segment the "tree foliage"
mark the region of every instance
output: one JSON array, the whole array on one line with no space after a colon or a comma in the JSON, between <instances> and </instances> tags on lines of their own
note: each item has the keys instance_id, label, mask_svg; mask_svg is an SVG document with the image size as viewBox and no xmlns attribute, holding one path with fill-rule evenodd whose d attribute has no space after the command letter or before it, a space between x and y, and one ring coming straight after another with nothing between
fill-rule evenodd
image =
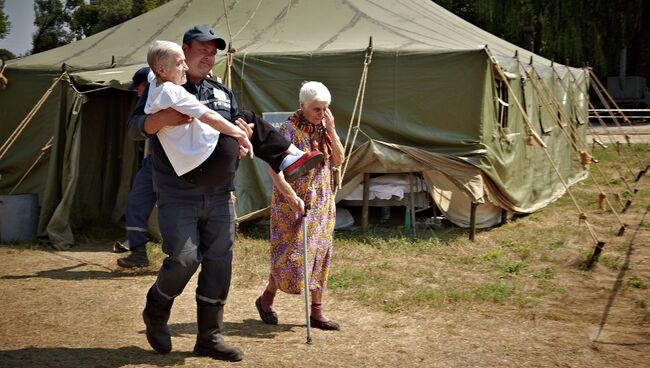
<instances>
[{"instance_id":1,"label":"tree foliage","mask_svg":"<svg viewBox=\"0 0 650 368\"><path fill-rule=\"evenodd\" d=\"M628 57L628 74L634 73L650 77L650 46L650 2L646 0L497 0L435 0L438 4L487 31L527 49L532 40L533 51L547 58L577 66L582 66L587 63L602 75L618 74L619 55L622 47L626 46Z\"/></svg>"},{"instance_id":2,"label":"tree foliage","mask_svg":"<svg viewBox=\"0 0 650 368\"><path fill-rule=\"evenodd\" d=\"M155 8L169 1L170 0L92 0L87 4L83 2L76 9L70 24L70 28L74 32L77 39L89 36L124 22Z\"/></svg>"},{"instance_id":3,"label":"tree foliage","mask_svg":"<svg viewBox=\"0 0 650 368\"><path fill-rule=\"evenodd\" d=\"M170 0L91 0L87 2L82 0L68 0L64 2L57 0L35 0L36 20L37 31L34 36L33 53L43 51L69 43L92 35L119 24L155 8Z\"/></svg>"},{"instance_id":4,"label":"tree foliage","mask_svg":"<svg viewBox=\"0 0 650 368\"><path fill-rule=\"evenodd\" d=\"M1 50L0 48L0 60L11 60L16 58L16 55L14 54L10 51L6 49L2 48Z\"/></svg>"},{"instance_id":5,"label":"tree foliage","mask_svg":"<svg viewBox=\"0 0 650 368\"><path fill-rule=\"evenodd\" d=\"M68 1L65 6L60 0L34 0L35 19L34 23L37 29L33 36L33 46L32 53L36 53L58 47L69 43L73 38L66 28L71 18L74 4L83 0Z\"/></svg>"},{"instance_id":6,"label":"tree foliage","mask_svg":"<svg viewBox=\"0 0 650 368\"><path fill-rule=\"evenodd\" d=\"M7 35L9 32L11 27L11 23L8 18L8 17L4 12L4 10L5 0L0 0L0 39L4 39Z\"/></svg>"}]
</instances>

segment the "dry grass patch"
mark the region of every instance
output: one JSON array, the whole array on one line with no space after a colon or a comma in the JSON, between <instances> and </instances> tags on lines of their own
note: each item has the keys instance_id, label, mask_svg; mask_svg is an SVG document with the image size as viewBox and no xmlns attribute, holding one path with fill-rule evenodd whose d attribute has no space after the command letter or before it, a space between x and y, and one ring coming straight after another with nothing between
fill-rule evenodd
<instances>
[{"instance_id":1,"label":"dry grass patch","mask_svg":"<svg viewBox=\"0 0 650 368\"><path fill-rule=\"evenodd\" d=\"M598 192L588 180L571 188L598 234L607 242L598 263L590 271L580 267L595 249L591 238L567 195L535 214L516 217L503 226L479 231L474 242L467 240L467 231L450 226L420 230L414 240L401 228L373 228L366 235L356 231L336 231L334 255L326 301L327 313L344 325L340 333L314 331L314 345L305 345L304 313L301 297L281 295L275 301L281 324L270 327L259 322L253 302L265 286L268 274L268 228L244 224L237 235L232 285L226 312L226 340L244 348L246 357L238 366L296 367L309 365L329 367L383 367L406 366L439 367L616 367L645 366L650 357L650 217L644 217L650 195L647 177L635 185L636 195L618 177L616 165L630 160L611 149L595 152L608 181L618 191L634 195L633 205L620 217L629 225L623 237L617 237L618 224L611 212L597 210ZM164 366L195 367L220 366L219 362L191 355L196 332L194 292L196 275L175 302L170 325L175 349L168 355L153 354L147 344L140 315L146 290L153 282L164 257L157 242L147 244L152 266L140 271L121 271L114 262L123 255L110 253L111 243L124 235L120 228L101 226L77 235L80 243L68 251L56 252L32 242L0 246L0 293L4 311L0 323L0 367L160 367Z\"/></svg>"}]
</instances>

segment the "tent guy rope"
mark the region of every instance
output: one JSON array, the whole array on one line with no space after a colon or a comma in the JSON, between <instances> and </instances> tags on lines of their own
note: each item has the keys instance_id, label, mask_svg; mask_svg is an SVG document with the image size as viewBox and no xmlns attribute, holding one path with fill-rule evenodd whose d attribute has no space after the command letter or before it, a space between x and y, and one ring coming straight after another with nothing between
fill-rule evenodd
<instances>
[{"instance_id":1,"label":"tent guy rope","mask_svg":"<svg viewBox=\"0 0 650 368\"><path fill-rule=\"evenodd\" d=\"M582 151L575 139L571 139L571 137L562 123L561 118L565 118L567 125L572 128L573 136L577 137L576 131L571 123L570 118L566 116L566 113L550 89L545 83L540 75L531 63L530 68L536 75L531 75L524 67L524 72L534 89L542 100L542 103L571 147L580 161ZM618 215L612 204L605 195L605 200L611 209L620 226L618 236L622 236L625 230L626 226ZM593 175L589 176L600 193L605 193L599 183ZM592 165L601 176L602 173L597 165ZM545 91L539 89L538 80ZM546 99L549 95L551 100ZM556 115L556 111L561 116Z\"/></svg>"},{"instance_id":2,"label":"tent guy rope","mask_svg":"<svg viewBox=\"0 0 650 368\"><path fill-rule=\"evenodd\" d=\"M54 88L64 77L68 76L68 73L64 71L60 76L55 79L51 86L47 89L43 95L26 116L19 124L14 131L3 144L0 148L0 160L4 157L9 149L15 142L18 137L24 130L29 123L35 115L40 109L43 105L52 92Z\"/></svg>"},{"instance_id":3,"label":"tent guy rope","mask_svg":"<svg viewBox=\"0 0 650 368\"><path fill-rule=\"evenodd\" d=\"M52 146L52 142L54 137L50 137L50 138L46 144L41 148L41 152L40 153L36 159L17 183L11 190L8 194L13 194L15 191L19 186L31 172L33 169L46 153L50 150Z\"/></svg>"},{"instance_id":4,"label":"tent guy rope","mask_svg":"<svg viewBox=\"0 0 650 368\"><path fill-rule=\"evenodd\" d=\"M494 56L492 54L487 45L485 45L485 50L493 64L493 69L503 81L509 92L509 95L513 97L513 101L521 113L530 135L538 142L543 149L544 153L555 172L558 178L577 209L579 214L579 220L584 222L590 235L595 243L604 245L606 242L600 241L596 233L589 222L586 215L582 210L576 199L554 161L549 152L547 146L536 133L533 127L527 112L522 106L504 72Z\"/></svg>"},{"instance_id":5,"label":"tent guy rope","mask_svg":"<svg viewBox=\"0 0 650 368\"><path fill-rule=\"evenodd\" d=\"M613 112L610 105L607 101L609 100L616 108L623 118L624 123L625 121L633 130L633 126L615 101L607 91L590 67L588 70L593 81L595 81L595 86L598 87L593 89L597 94L605 107L609 112L615 125L618 127L621 132L621 134L625 136L628 146L635 157L638 161L640 166L645 168L647 171L647 166L636 152L631 147L629 135L626 134L618 120L618 118Z\"/></svg>"},{"instance_id":6,"label":"tent guy rope","mask_svg":"<svg viewBox=\"0 0 650 368\"><path fill-rule=\"evenodd\" d=\"M373 50L372 41L372 36L369 37L369 45L366 50L361 78L350 121L344 144L344 153L346 158L341 171L337 189L341 189L342 180L345 176L350 156L354 147L360 128L360 124L362 112L369 66L372 61ZM352 130L355 130L351 144L349 141L350 135ZM359 107L358 116L357 113L357 107ZM354 122L356 116L356 124Z\"/></svg>"}]
</instances>

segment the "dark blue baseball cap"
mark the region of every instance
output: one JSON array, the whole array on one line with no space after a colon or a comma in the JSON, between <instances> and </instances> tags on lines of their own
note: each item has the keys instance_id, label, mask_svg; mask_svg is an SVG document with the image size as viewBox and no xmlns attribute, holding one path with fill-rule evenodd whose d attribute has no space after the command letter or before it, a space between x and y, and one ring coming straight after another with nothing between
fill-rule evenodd
<instances>
[{"instance_id":1,"label":"dark blue baseball cap","mask_svg":"<svg viewBox=\"0 0 650 368\"><path fill-rule=\"evenodd\" d=\"M193 40L198 40L203 42L212 41L216 41L216 45L217 49L222 50L226 49L226 44L225 40L217 36L213 28L206 24L201 25L197 25L188 30L184 35L183 40L183 44L189 44Z\"/></svg>"},{"instance_id":2,"label":"dark blue baseball cap","mask_svg":"<svg viewBox=\"0 0 650 368\"><path fill-rule=\"evenodd\" d=\"M132 78L132 82L129 86L128 89L132 91L133 91L143 82L147 82L148 72L149 74L150 68L148 67L143 67L134 73L134 74Z\"/></svg>"}]
</instances>

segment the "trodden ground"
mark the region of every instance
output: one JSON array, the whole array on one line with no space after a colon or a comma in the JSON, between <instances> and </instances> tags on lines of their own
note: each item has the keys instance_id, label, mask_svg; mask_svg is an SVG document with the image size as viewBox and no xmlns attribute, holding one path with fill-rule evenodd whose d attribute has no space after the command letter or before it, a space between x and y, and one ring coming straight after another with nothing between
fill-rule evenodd
<instances>
[{"instance_id":1,"label":"trodden ground","mask_svg":"<svg viewBox=\"0 0 650 368\"><path fill-rule=\"evenodd\" d=\"M647 214L648 194L647 184L638 183L643 188L622 220L630 225L622 238L615 236L617 225L608 211L595 210L597 199L587 182L576 185L576 196L589 211L589 220L607 241L601 260L591 271L579 268L594 247L566 197L534 215L518 218L500 227L478 232L476 242L468 242L466 231L457 229L420 231L422 237L414 241L405 236L337 233L330 287L326 300L329 315L344 326L340 332L313 331L313 345L305 344L303 299L299 296L280 295L275 302L281 324L270 327L259 321L253 302L262 290L268 268L264 232L240 233L236 244L234 277L225 315L227 340L245 350L244 361L231 364L191 355L196 332L194 293L196 276L175 303L169 326L173 335L173 351L167 355L154 354L147 344L141 316L146 290L152 284L162 258L156 245L150 247L154 265L140 272L123 272L115 264L118 254L109 252L113 238L79 238L79 244L67 251L54 252L45 247L26 244L0 245L0 367L204 367L229 366L262 367L409 367L647 367L650 361L650 218Z\"/></svg>"}]
</instances>

